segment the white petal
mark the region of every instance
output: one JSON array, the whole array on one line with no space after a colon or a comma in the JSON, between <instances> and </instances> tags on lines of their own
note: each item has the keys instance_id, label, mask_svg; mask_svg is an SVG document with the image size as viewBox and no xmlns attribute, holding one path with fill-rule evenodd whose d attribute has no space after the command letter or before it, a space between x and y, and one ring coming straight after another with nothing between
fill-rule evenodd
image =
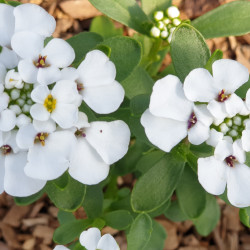
<instances>
[{"instance_id":1,"label":"white petal","mask_svg":"<svg viewBox=\"0 0 250 250\"><path fill-rule=\"evenodd\" d=\"M5 158L1 153L0 156L0 195L4 190L4 183L5 167Z\"/></svg>"},{"instance_id":2,"label":"white petal","mask_svg":"<svg viewBox=\"0 0 250 250\"><path fill-rule=\"evenodd\" d=\"M78 109L76 105L72 104L68 104L58 103L56 106L55 110L51 113L51 118L62 128L68 128L72 127L77 120L78 118Z\"/></svg>"},{"instance_id":3,"label":"white petal","mask_svg":"<svg viewBox=\"0 0 250 250\"><path fill-rule=\"evenodd\" d=\"M246 101L245 102L248 109L250 109L250 90L249 88L246 94Z\"/></svg>"},{"instance_id":4,"label":"white petal","mask_svg":"<svg viewBox=\"0 0 250 250\"><path fill-rule=\"evenodd\" d=\"M247 68L238 62L233 60L227 59L222 59L214 62L212 66L213 76L217 87L226 90L226 92L232 93L241 86L248 81L249 77L249 73Z\"/></svg>"},{"instance_id":5,"label":"white petal","mask_svg":"<svg viewBox=\"0 0 250 250\"><path fill-rule=\"evenodd\" d=\"M224 120L224 118L228 116L228 115L225 108L225 102L220 102L213 100L211 101L210 101L208 105L207 106L207 107L210 112L216 119L220 120Z\"/></svg>"},{"instance_id":6,"label":"white petal","mask_svg":"<svg viewBox=\"0 0 250 250\"><path fill-rule=\"evenodd\" d=\"M16 138L17 145L22 149L28 149L34 145L35 136L37 135L38 131L35 130L33 125L32 124L28 124L28 125L23 126L18 130Z\"/></svg>"},{"instance_id":7,"label":"white petal","mask_svg":"<svg viewBox=\"0 0 250 250\"><path fill-rule=\"evenodd\" d=\"M249 181L250 177L250 168L247 166L243 164L235 164L235 166L233 167L228 167L227 174L227 193L228 199L232 205L233 205L237 207L246 207L250 206L250 195L249 197L250 183Z\"/></svg>"},{"instance_id":8,"label":"white petal","mask_svg":"<svg viewBox=\"0 0 250 250\"><path fill-rule=\"evenodd\" d=\"M73 62L75 57L75 53L73 49L67 42L62 39L56 38L54 38L49 42L43 50L41 54L44 56L47 56L46 61L47 62L52 65L57 66L55 67L61 68L68 67Z\"/></svg>"},{"instance_id":9,"label":"white petal","mask_svg":"<svg viewBox=\"0 0 250 250\"><path fill-rule=\"evenodd\" d=\"M233 143L233 155L236 157L237 161L238 161L243 164L246 160L246 154L242 147L242 141L239 139L237 140Z\"/></svg>"},{"instance_id":10,"label":"white petal","mask_svg":"<svg viewBox=\"0 0 250 250\"><path fill-rule=\"evenodd\" d=\"M222 140L224 135L223 134L222 132L219 132L212 128L210 131L210 133L209 137L206 142L207 144L211 146L216 147L218 143Z\"/></svg>"},{"instance_id":11,"label":"white petal","mask_svg":"<svg viewBox=\"0 0 250 250\"><path fill-rule=\"evenodd\" d=\"M184 82L184 91L187 98L192 101L199 102L208 102L217 97L219 93L219 91L214 82L214 80L208 70L202 68L198 68L191 71L186 78Z\"/></svg>"},{"instance_id":12,"label":"white petal","mask_svg":"<svg viewBox=\"0 0 250 250\"><path fill-rule=\"evenodd\" d=\"M3 111L2 111L0 115L0 130L5 132L8 131L12 130L15 127L16 123L16 116L14 112L11 110L7 109Z\"/></svg>"},{"instance_id":13,"label":"white petal","mask_svg":"<svg viewBox=\"0 0 250 250\"><path fill-rule=\"evenodd\" d=\"M78 96L79 94L77 90L77 86L75 82L70 80L61 80L56 83L51 92L52 96L57 100L57 103L72 104Z\"/></svg>"},{"instance_id":14,"label":"white petal","mask_svg":"<svg viewBox=\"0 0 250 250\"><path fill-rule=\"evenodd\" d=\"M109 234L106 234L102 236L98 243L97 248L97 249L108 250L118 250L120 249L117 243L113 237Z\"/></svg>"},{"instance_id":15,"label":"white petal","mask_svg":"<svg viewBox=\"0 0 250 250\"><path fill-rule=\"evenodd\" d=\"M51 133L55 131L56 129L56 124L52 119L48 119L50 120L44 121L33 120L33 124L35 129L38 131L43 132L47 132Z\"/></svg>"},{"instance_id":16,"label":"white petal","mask_svg":"<svg viewBox=\"0 0 250 250\"><path fill-rule=\"evenodd\" d=\"M40 85L33 89L33 91L31 93L31 97L33 101L38 103L40 104L44 104L45 99L47 98L50 93L50 91L47 86L44 86Z\"/></svg>"},{"instance_id":17,"label":"white petal","mask_svg":"<svg viewBox=\"0 0 250 250\"><path fill-rule=\"evenodd\" d=\"M233 155L233 148L232 143L231 143L226 140L223 140L219 142L216 147L214 153L214 155L217 160L224 161L225 158L231 155Z\"/></svg>"},{"instance_id":18,"label":"white petal","mask_svg":"<svg viewBox=\"0 0 250 250\"><path fill-rule=\"evenodd\" d=\"M213 118L207 108L207 105L203 104L199 105L195 105L193 110L194 110L195 115L197 118L197 120L201 122L205 125L210 126L212 124L213 120Z\"/></svg>"},{"instance_id":19,"label":"white petal","mask_svg":"<svg viewBox=\"0 0 250 250\"><path fill-rule=\"evenodd\" d=\"M18 65L18 71L21 77L25 82L30 83L37 83L37 80L38 68L35 67L32 61L33 60L27 59L25 60L21 60Z\"/></svg>"},{"instance_id":20,"label":"white petal","mask_svg":"<svg viewBox=\"0 0 250 250\"><path fill-rule=\"evenodd\" d=\"M16 32L24 30L28 30L39 34L45 37L47 37L51 36L55 29L56 25L55 19L50 15L49 14L49 13L39 6L35 4L24 4L17 6L14 11L15 21L15 32Z\"/></svg>"},{"instance_id":21,"label":"white petal","mask_svg":"<svg viewBox=\"0 0 250 250\"><path fill-rule=\"evenodd\" d=\"M90 127L90 124L88 122L88 118L86 114L82 112L78 112L78 119L76 123L73 125L79 129L83 128Z\"/></svg>"},{"instance_id":22,"label":"white petal","mask_svg":"<svg viewBox=\"0 0 250 250\"><path fill-rule=\"evenodd\" d=\"M86 231L83 231L80 236L79 239L80 242L82 246L89 250L96 250L99 239L100 241L101 235L100 230L96 228L91 228Z\"/></svg>"},{"instance_id":23,"label":"white petal","mask_svg":"<svg viewBox=\"0 0 250 250\"><path fill-rule=\"evenodd\" d=\"M7 93L3 92L5 93L0 94L0 112L1 112L8 107L10 97L9 97Z\"/></svg>"},{"instance_id":24,"label":"white petal","mask_svg":"<svg viewBox=\"0 0 250 250\"><path fill-rule=\"evenodd\" d=\"M43 68L39 68L37 76L37 82L44 85L48 85L53 83L61 79L61 72L57 66L51 65L51 66Z\"/></svg>"},{"instance_id":25,"label":"white petal","mask_svg":"<svg viewBox=\"0 0 250 250\"><path fill-rule=\"evenodd\" d=\"M11 38L14 32L15 23L15 19L13 13L14 8L11 6L7 4L2 4L1 2L0 7L0 34L1 32L0 41L0 46L10 46Z\"/></svg>"},{"instance_id":26,"label":"white petal","mask_svg":"<svg viewBox=\"0 0 250 250\"><path fill-rule=\"evenodd\" d=\"M246 101L243 102L243 107L241 111L239 113L244 116L249 115L250 113L250 112L246 104Z\"/></svg>"},{"instance_id":27,"label":"white petal","mask_svg":"<svg viewBox=\"0 0 250 250\"><path fill-rule=\"evenodd\" d=\"M225 103L225 107L226 111L231 117L234 116L241 111L244 107L244 103L242 99L235 94L233 94L223 103Z\"/></svg>"},{"instance_id":28,"label":"white petal","mask_svg":"<svg viewBox=\"0 0 250 250\"><path fill-rule=\"evenodd\" d=\"M93 185L97 184L102 181L108 176L109 170L109 165L104 162L103 160L93 147L87 142L85 138L78 138L78 141L73 151L72 149L72 154L70 160L69 174L75 179L84 184L89 185Z\"/></svg>"},{"instance_id":29,"label":"white petal","mask_svg":"<svg viewBox=\"0 0 250 250\"><path fill-rule=\"evenodd\" d=\"M24 170L24 166L26 165L27 161L27 152L20 152L16 154L10 154L6 156L5 165L5 171L4 188L7 193L13 196L21 197L28 196L29 196L36 193L42 189L45 185L47 181L36 180L38 179L33 179L25 175Z\"/></svg>"},{"instance_id":30,"label":"white petal","mask_svg":"<svg viewBox=\"0 0 250 250\"><path fill-rule=\"evenodd\" d=\"M5 47L2 47L2 51L0 53L0 62L5 65L6 68L11 69L15 68L18 65L19 59L17 55L14 51L9 49Z\"/></svg>"},{"instance_id":31,"label":"white petal","mask_svg":"<svg viewBox=\"0 0 250 250\"><path fill-rule=\"evenodd\" d=\"M183 139L186 137L187 133L187 122L182 122L166 118L157 117L153 115L148 111L150 110L146 110L143 114L141 118L141 123L144 127L145 128L145 132L150 141L151 142L158 147L166 152L168 152Z\"/></svg>"},{"instance_id":32,"label":"white petal","mask_svg":"<svg viewBox=\"0 0 250 250\"><path fill-rule=\"evenodd\" d=\"M35 33L28 31L23 31L21 32L15 33L12 38L11 43L13 50L22 58L26 59L31 59L36 61L39 57L39 55L41 52L44 46L44 38L41 36Z\"/></svg>"},{"instance_id":33,"label":"white petal","mask_svg":"<svg viewBox=\"0 0 250 250\"><path fill-rule=\"evenodd\" d=\"M3 91L3 85L1 85L5 83L5 77L7 72L5 66L4 65L0 63L0 93L4 92Z\"/></svg>"},{"instance_id":34,"label":"white petal","mask_svg":"<svg viewBox=\"0 0 250 250\"><path fill-rule=\"evenodd\" d=\"M114 63L110 61L108 57L102 52L98 50L94 50L92 51L87 53L87 54L84 60L79 66L77 70L80 77L79 78L79 82L80 82L85 86L91 87L105 85L109 84L113 82L114 82L116 74L116 69Z\"/></svg>"},{"instance_id":35,"label":"white petal","mask_svg":"<svg viewBox=\"0 0 250 250\"><path fill-rule=\"evenodd\" d=\"M193 104L191 101L187 100L184 94L183 87L178 77L171 75L167 75L167 76L157 81L154 86L152 94L150 100L149 110L153 115L162 117L169 118L180 121L187 121L189 118L193 108Z\"/></svg>"},{"instance_id":36,"label":"white petal","mask_svg":"<svg viewBox=\"0 0 250 250\"><path fill-rule=\"evenodd\" d=\"M70 249L62 245L58 245L52 250L70 250Z\"/></svg>"},{"instance_id":37,"label":"white petal","mask_svg":"<svg viewBox=\"0 0 250 250\"><path fill-rule=\"evenodd\" d=\"M76 69L72 67L66 67L68 68L63 68L61 71L61 79L64 80L68 80L77 81L75 80L79 77Z\"/></svg>"},{"instance_id":38,"label":"white petal","mask_svg":"<svg viewBox=\"0 0 250 250\"><path fill-rule=\"evenodd\" d=\"M51 133L45 141L45 146L43 146L39 143L35 143L33 147L29 149L28 158L28 162L25 168L25 173L29 176L33 178L44 180L50 180L55 179L62 175L69 167L69 160L72 149L76 143L76 139L73 133L66 131L60 131Z\"/></svg>"},{"instance_id":39,"label":"white petal","mask_svg":"<svg viewBox=\"0 0 250 250\"><path fill-rule=\"evenodd\" d=\"M16 126L20 128L21 127L27 125L31 123L31 118L27 116L24 114L20 114L17 118L16 122Z\"/></svg>"},{"instance_id":40,"label":"white petal","mask_svg":"<svg viewBox=\"0 0 250 250\"><path fill-rule=\"evenodd\" d=\"M13 152L16 153L20 151L20 148L17 146L16 141L16 132L18 131L14 130L13 132L13 130L9 133L3 133L4 144L5 144L9 145L12 149Z\"/></svg>"},{"instance_id":41,"label":"white petal","mask_svg":"<svg viewBox=\"0 0 250 250\"><path fill-rule=\"evenodd\" d=\"M198 145L202 143L208 139L209 138L209 134L210 130L209 126L204 125L202 122L197 121L195 125L188 130L188 140L189 140L191 144Z\"/></svg>"},{"instance_id":42,"label":"white petal","mask_svg":"<svg viewBox=\"0 0 250 250\"><path fill-rule=\"evenodd\" d=\"M103 114L107 114L115 111L118 109L124 98L125 92L123 88L118 82L114 81L113 83L103 86L89 87L85 87L87 88L83 89L82 94L83 99L91 109L93 109L96 113Z\"/></svg>"},{"instance_id":43,"label":"white petal","mask_svg":"<svg viewBox=\"0 0 250 250\"><path fill-rule=\"evenodd\" d=\"M242 138L241 136L242 143L242 147L245 151L249 152L250 150L250 130L243 130L242 133Z\"/></svg>"},{"instance_id":44,"label":"white petal","mask_svg":"<svg viewBox=\"0 0 250 250\"><path fill-rule=\"evenodd\" d=\"M31 106L30 113L33 118L40 121L47 121L49 119L50 115L50 114L43 105L44 104L35 104Z\"/></svg>"},{"instance_id":45,"label":"white petal","mask_svg":"<svg viewBox=\"0 0 250 250\"><path fill-rule=\"evenodd\" d=\"M226 183L226 171L227 165L224 163L220 161L215 159L215 157L211 156L212 157L203 158L199 158L198 161L198 179L200 183L206 191L214 195L219 195L223 193L225 189Z\"/></svg>"},{"instance_id":46,"label":"white petal","mask_svg":"<svg viewBox=\"0 0 250 250\"><path fill-rule=\"evenodd\" d=\"M126 123L118 120L119 121L105 122L91 122L89 128L86 128L86 139L91 145L99 154L106 164L112 164L120 159L127 153L128 147L130 140L130 131Z\"/></svg>"}]
</instances>

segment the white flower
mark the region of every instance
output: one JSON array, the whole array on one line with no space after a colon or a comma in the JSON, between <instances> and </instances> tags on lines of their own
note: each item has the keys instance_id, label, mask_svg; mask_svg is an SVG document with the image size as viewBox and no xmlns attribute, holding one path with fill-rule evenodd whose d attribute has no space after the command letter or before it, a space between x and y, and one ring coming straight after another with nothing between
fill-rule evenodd
<instances>
[{"instance_id":1,"label":"white flower","mask_svg":"<svg viewBox=\"0 0 250 250\"><path fill-rule=\"evenodd\" d=\"M15 33L12 39L11 43L14 50L22 59L18 64L18 70L21 77L25 82L30 83L38 83L46 85L53 83L61 79L61 73L59 69L60 68L68 67L73 61L75 57L74 49L64 40L57 38L53 38L44 48L44 39L41 35L34 33L30 31L20 31L22 32Z\"/></svg>"},{"instance_id":2,"label":"white flower","mask_svg":"<svg viewBox=\"0 0 250 250\"><path fill-rule=\"evenodd\" d=\"M128 126L122 121L104 122L100 121L88 123L86 114L80 112L78 121L76 127L73 131L77 139L74 149L70 158L69 174L75 179L84 184L92 185L98 183L106 178L109 172L109 166L123 157L127 152L130 139L130 132Z\"/></svg>"},{"instance_id":3,"label":"white flower","mask_svg":"<svg viewBox=\"0 0 250 250\"><path fill-rule=\"evenodd\" d=\"M91 228L87 230L82 232L79 239L81 245L85 247L88 250L94 250L98 249L105 250L118 250L120 249L114 238L109 234L106 234L101 237L101 233L99 229L97 228Z\"/></svg>"},{"instance_id":4,"label":"white flower","mask_svg":"<svg viewBox=\"0 0 250 250\"><path fill-rule=\"evenodd\" d=\"M101 114L105 114L113 112L118 109L124 98L125 93L123 87L115 79L116 73L116 69L114 63L110 61L108 57L102 52L98 50L93 50L87 54L83 62L79 66L77 70L72 68L62 69L62 79L66 79L75 80L77 83L78 90L81 95L83 100L87 103L87 105L97 113Z\"/></svg>"},{"instance_id":5,"label":"white flower","mask_svg":"<svg viewBox=\"0 0 250 250\"><path fill-rule=\"evenodd\" d=\"M192 70L186 78L184 82L184 90L185 94L189 100L196 102L209 102L208 109L211 113L216 119L217 125L223 121L225 117L232 117L238 113L240 113L244 106L242 99L237 96L234 92L236 90L246 82L247 82L249 78L249 74L248 69L239 63L235 61L227 59L222 59L214 62L212 66L213 76L206 69L200 68Z\"/></svg>"},{"instance_id":6,"label":"white flower","mask_svg":"<svg viewBox=\"0 0 250 250\"><path fill-rule=\"evenodd\" d=\"M145 111L141 118L141 122L145 129L146 134L150 141L164 151L168 152L184 138L188 135L188 138L191 143L197 145L208 139L209 135L209 127L212 122L212 118L205 105L195 105L185 97L182 85L180 81L176 76L169 75L157 81L154 86L150 101L149 109Z\"/></svg>"},{"instance_id":7,"label":"white flower","mask_svg":"<svg viewBox=\"0 0 250 250\"><path fill-rule=\"evenodd\" d=\"M27 162L27 151L21 151L16 144L16 133L12 132L4 133L0 132L0 193L4 191L11 195L20 197L29 196L41 190L45 186L46 182L41 180L33 179L25 175L24 168Z\"/></svg>"},{"instance_id":8,"label":"white flower","mask_svg":"<svg viewBox=\"0 0 250 250\"><path fill-rule=\"evenodd\" d=\"M53 127L47 127L41 131L37 131L31 123L27 125L20 128L17 134L16 140L17 144L21 149L28 150L27 162L25 166L24 170L27 176L38 179L43 180L52 180L57 178L63 174L67 170L69 166L69 160L72 149L76 142L74 135L69 131L53 131Z\"/></svg>"},{"instance_id":9,"label":"white flower","mask_svg":"<svg viewBox=\"0 0 250 250\"><path fill-rule=\"evenodd\" d=\"M219 195L223 193L227 184L227 193L228 199L233 206L240 207L246 207L250 205L250 198L249 194L250 184L249 180L250 178L250 168L244 164L246 159L246 155L242 148L241 140L237 140L233 143L227 140L223 140L218 143L215 149L214 156L203 158L198 158L198 177L199 181L206 191L210 193L215 195Z\"/></svg>"},{"instance_id":10,"label":"white flower","mask_svg":"<svg viewBox=\"0 0 250 250\"><path fill-rule=\"evenodd\" d=\"M13 69L14 70L9 70L6 75L5 80L5 88L7 89L16 88L20 89L23 88L24 84L24 81L23 83L21 76L20 78L20 74Z\"/></svg>"},{"instance_id":11,"label":"white flower","mask_svg":"<svg viewBox=\"0 0 250 250\"><path fill-rule=\"evenodd\" d=\"M77 121L78 117L79 96L75 82L68 80L62 80L57 82L51 92L46 85L41 85L35 88L31 93L31 98L37 104L32 105L30 111L31 116L36 120L42 121L46 121L50 119L50 118L54 120L60 127L64 128L68 128L72 127L75 122Z\"/></svg>"},{"instance_id":12,"label":"white flower","mask_svg":"<svg viewBox=\"0 0 250 250\"><path fill-rule=\"evenodd\" d=\"M1 49L0 47L0 63L2 63L6 68L11 69L15 68L18 65L19 59L16 53L12 50L6 47L2 47Z\"/></svg>"},{"instance_id":13,"label":"white flower","mask_svg":"<svg viewBox=\"0 0 250 250\"><path fill-rule=\"evenodd\" d=\"M56 26L56 22L54 18L45 10L38 5L34 4L30 4L26 3L28 4L22 4L14 8L15 24L15 32L26 31L31 31L36 33L45 37L50 37L54 31Z\"/></svg>"}]
</instances>

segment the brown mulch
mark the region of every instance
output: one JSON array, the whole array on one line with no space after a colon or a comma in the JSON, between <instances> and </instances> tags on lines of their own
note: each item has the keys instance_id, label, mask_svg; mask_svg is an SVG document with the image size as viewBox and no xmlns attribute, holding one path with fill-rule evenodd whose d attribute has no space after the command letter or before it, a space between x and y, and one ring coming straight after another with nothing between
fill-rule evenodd
<instances>
[{"instance_id":1,"label":"brown mulch","mask_svg":"<svg viewBox=\"0 0 250 250\"><path fill-rule=\"evenodd\" d=\"M16 206L12 198L5 193L0 196L0 250L51 250L55 245L52 240L53 232L59 225L57 218L58 210L45 195L38 201L31 205L22 207ZM221 209L221 218L219 223L213 232L207 237L201 237L196 231L191 221L187 221L179 223L174 223L162 217L158 217L157 221L161 223L166 229L168 236L166 240L164 250L172 250L176 249L183 250L250 250L250 230L240 223L238 209L225 204L222 200L218 199ZM20 1L24 3L29 2L41 5L52 15L56 18L57 22L56 30L54 36L66 39L84 30L88 30L92 18L101 14L86 0L22 0ZM222 50L225 58L235 59L243 64L250 70L250 34L239 37L219 38L208 40L207 42L211 51L218 49ZM173 0L174 4L178 6L181 10L182 19L188 18L193 19L220 5L232 0ZM116 239L122 250L126 250L126 240L124 234L117 231L111 228L105 227L102 233L111 233ZM76 218L84 218L85 214L82 208L75 212ZM115 22L117 27L124 27L124 34L131 34L134 32ZM163 64L165 68L171 61L170 57L166 56ZM129 178L132 184L133 178L124 177L122 181L126 182Z\"/></svg>"}]
</instances>

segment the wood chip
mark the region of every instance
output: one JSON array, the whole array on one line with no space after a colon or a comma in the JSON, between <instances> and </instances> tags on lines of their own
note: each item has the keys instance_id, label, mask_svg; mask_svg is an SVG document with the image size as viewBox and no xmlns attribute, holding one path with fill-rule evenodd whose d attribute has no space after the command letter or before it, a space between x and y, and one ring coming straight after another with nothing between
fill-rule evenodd
<instances>
[{"instance_id":1,"label":"wood chip","mask_svg":"<svg viewBox=\"0 0 250 250\"><path fill-rule=\"evenodd\" d=\"M54 231L54 229L47 226L37 225L39 226L36 226L33 232L33 236L38 237L36 238L41 238L43 239L43 243L47 245L51 244L52 242L53 235Z\"/></svg>"},{"instance_id":2,"label":"wood chip","mask_svg":"<svg viewBox=\"0 0 250 250\"><path fill-rule=\"evenodd\" d=\"M24 219L22 220L22 224L27 227L31 227L37 225L48 225L49 223L49 218L47 217L41 217L37 218L32 218Z\"/></svg>"},{"instance_id":3,"label":"wood chip","mask_svg":"<svg viewBox=\"0 0 250 250\"><path fill-rule=\"evenodd\" d=\"M3 235L4 240L6 241L9 247L12 247L20 249L21 246L20 245L18 241L17 240L16 233L12 227L4 223L1 223L1 228Z\"/></svg>"},{"instance_id":4,"label":"wood chip","mask_svg":"<svg viewBox=\"0 0 250 250\"><path fill-rule=\"evenodd\" d=\"M22 248L25 250L33 250L36 244L36 239L34 238L32 238L27 240L23 243Z\"/></svg>"}]
</instances>

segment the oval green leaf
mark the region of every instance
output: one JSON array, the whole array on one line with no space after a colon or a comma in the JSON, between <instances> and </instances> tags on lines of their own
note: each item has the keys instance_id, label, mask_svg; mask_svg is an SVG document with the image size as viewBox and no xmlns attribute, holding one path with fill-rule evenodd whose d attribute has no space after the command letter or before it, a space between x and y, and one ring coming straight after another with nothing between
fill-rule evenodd
<instances>
[{"instance_id":1,"label":"oval green leaf","mask_svg":"<svg viewBox=\"0 0 250 250\"><path fill-rule=\"evenodd\" d=\"M187 24L181 24L175 31L172 38L171 45L171 54L175 70L181 81L183 82L185 78L189 73L192 70L196 68L204 68L206 64L210 57L210 52L208 47L202 35L196 29L191 26Z\"/></svg>"}]
</instances>

